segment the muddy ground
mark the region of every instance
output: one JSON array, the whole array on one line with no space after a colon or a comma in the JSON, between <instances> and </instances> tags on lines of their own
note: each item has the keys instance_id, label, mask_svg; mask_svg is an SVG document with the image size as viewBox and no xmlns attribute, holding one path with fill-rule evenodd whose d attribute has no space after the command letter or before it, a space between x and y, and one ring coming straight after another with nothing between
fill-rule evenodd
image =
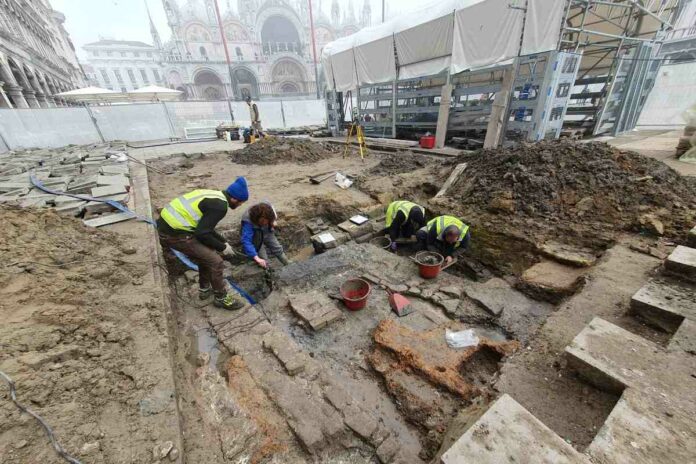
<instances>
[{"instance_id":1,"label":"muddy ground","mask_svg":"<svg viewBox=\"0 0 696 464\"><path fill-rule=\"evenodd\" d=\"M279 237L296 263L283 269L277 263L271 280L252 264L226 266L236 282L269 298L239 313L227 313L197 299L196 274L172 269L165 289L154 278L148 226L131 222L112 227L113 232L86 229L79 221L49 213L0 209L7 226L0 233L0 247L10 263L2 269L0 313L9 323L0 327L0 368L17 380L19 397L47 418L68 450L88 462L153 462L153 449L171 440L187 462L328 462L333 463L432 462L500 392L508 393L581 451L589 444L618 398L587 385L565 369L562 348L596 314L662 344L669 337L626 315L628 299L649 277L673 244L634 227L633 210L631 201L611 224L611 233L594 232L590 241L577 239L597 224L595 210L564 222L578 206L529 213L523 186L542 176L529 166L550 167L545 155L531 154L537 164L502 161L489 175L478 160L444 200L432 201L459 158L448 161L403 153L342 156L342 149L277 137L231 153L179 156L150 162L161 172L148 172L153 214L180 193L196 188L225 188L238 174L248 177L251 201L270 200L279 212ZM406 250L397 256L367 244L351 243L314 257L306 222L317 217L334 226L356 213L372 211L397 198L408 198L425 205L429 215L453 211L472 223L475 239L460 263L433 283L420 280ZM58 462L38 425L14 410L3 390L0 423L0 462ZM560 275L580 276L581 283L550 302L518 285L524 272L536 263L560 258L541 249L551 239L571 246L591 262L579 270L554 260ZM376 279L367 309L353 314L330 298L346 278L368 275ZM294 309L304 301L317 302L341 316L316 330ZM444 332L472 327L483 340L476 350L455 350L445 345ZM646 182L666 182L664 192L677 195L684 184L671 173L648 165L638 189ZM384 286L392 286L410 297L416 312L400 319L391 311ZM308 176L339 171L357 181L351 189L341 190L330 179L313 186ZM229 212L219 228L235 244L242 208ZM511 190L513 211L489 207L492 200ZM682 226L656 210L669 238ZM686 201L683 208L668 204L684 222L693 211ZM643 205L667 199L637 189ZM584 193L607 186L596 180L589 190L563 178ZM619 154L623 164L644 166L630 155ZM536 202L546 202L547 189L539 188ZM625 178L610 169L609 184ZM587 229L571 230L587 218ZM578 176L594 179L591 169ZM479 190L469 189L480 178ZM617 195L631 196L617 187Z\"/></svg>"}]
</instances>

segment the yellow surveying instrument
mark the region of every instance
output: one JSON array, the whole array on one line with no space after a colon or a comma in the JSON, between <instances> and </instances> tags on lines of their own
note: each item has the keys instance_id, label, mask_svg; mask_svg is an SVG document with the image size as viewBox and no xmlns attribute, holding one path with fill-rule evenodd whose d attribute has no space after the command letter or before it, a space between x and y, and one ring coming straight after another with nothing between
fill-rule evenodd
<instances>
[{"instance_id":1,"label":"yellow surveying instrument","mask_svg":"<svg viewBox=\"0 0 696 464\"><path fill-rule=\"evenodd\" d=\"M347 91L343 105L344 110L348 110L351 115L351 124L347 132L345 147L343 158L346 158L350 145L350 140L354 133L357 139L361 158L363 161L368 149L365 142L365 138L363 128L359 122L359 115L356 109L352 107L352 96L351 91Z\"/></svg>"}]
</instances>

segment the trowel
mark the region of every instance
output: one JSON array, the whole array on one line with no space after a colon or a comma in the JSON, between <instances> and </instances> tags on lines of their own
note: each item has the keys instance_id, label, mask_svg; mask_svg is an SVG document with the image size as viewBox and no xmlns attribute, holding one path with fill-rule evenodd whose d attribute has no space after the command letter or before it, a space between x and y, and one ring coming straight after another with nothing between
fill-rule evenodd
<instances>
[{"instance_id":1,"label":"trowel","mask_svg":"<svg viewBox=\"0 0 696 464\"><path fill-rule=\"evenodd\" d=\"M411 313L415 309L411 306L411 302L405 297L399 293L386 288L386 290L389 296L388 300L391 308L399 317L405 316Z\"/></svg>"}]
</instances>

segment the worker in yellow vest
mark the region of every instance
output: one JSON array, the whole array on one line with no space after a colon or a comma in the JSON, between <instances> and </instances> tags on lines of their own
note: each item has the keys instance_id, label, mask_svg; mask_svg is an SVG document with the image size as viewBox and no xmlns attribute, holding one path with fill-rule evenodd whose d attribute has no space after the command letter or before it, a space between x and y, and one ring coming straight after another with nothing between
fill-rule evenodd
<instances>
[{"instance_id":1,"label":"worker in yellow vest","mask_svg":"<svg viewBox=\"0 0 696 464\"><path fill-rule=\"evenodd\" d=\"M410 239L415 233L419 229L425 225L425 209L421 206L412 202L399 200L390 203L386 210L385 221L385 227L384 234L388 233L391 240L391 248L393 252L397 249L396 239L401 238Z\"/></svg>"},{"instance_id":2,"label":"worker in yellow vest","mask_svg":"<svg viewBox=\"0 0 696 464\"><path fill-rule=\"evenodd\" d=\"M238 177L225 191L199 189L188 193L173 200L161 210L157 223L160 243L166 252L170 247L184 254L199 267L199 296L202 301L214 294L214 304L224 309L232 310L241 309L245 305L236 292L228 291L223 278L223 257L228 258L236 255L231 246L214 228L223 219L228 209L236 209L249 198L247 183L244 177Z\"/></svg>"},{"instance_id":3,"label":"worker in yellow vest","mask_svg":"<svg viewBox=\"0 0 696 464\"><path fill-rule=\"evenodd\" d=\"M470 240L470 227L455 217L445 215L434 218L430 221L422 228L416 234L420 250L434 251L441 254L445 257L445 264L451 262L455 253L467 248Z\"/></svg>"}]
</instances>

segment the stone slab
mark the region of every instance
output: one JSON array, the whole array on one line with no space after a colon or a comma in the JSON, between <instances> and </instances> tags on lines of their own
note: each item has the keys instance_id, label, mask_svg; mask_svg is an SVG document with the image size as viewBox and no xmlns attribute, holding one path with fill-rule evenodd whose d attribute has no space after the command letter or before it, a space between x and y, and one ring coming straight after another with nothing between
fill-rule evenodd
<instances>
[{"instance_id":1,"label":"stone slab","mask_svg":"<svg viewBox=\"0 0 696 464\"><path fill-rule=\"evenodd\" d=\"M696 354L696 322L686 319L682 323L672 337L668 345L668 350L673 351L681 351L689 353L693 355Z\"/></svg>"},{"instance_id":2,"label":"stone slab","mask_svg":"<svg viewBox=\"0 0 696 464\"><path fill-rule=\"evenodd\" d=\"M135 218L137 214L130 212L122 212L99 217L83 221L84 224L91 227L95 227L95 228L104 226L129 220Z\"/></svg>"},{"instance_id":3,"label":"stone slab","mask_svg":"<svg viewBox=\"0 0 696 464\"><path fill-rule=\"evenodd\" d=\"M471 463L484 464L527 463L568 464L590 464L589 459L577 451L514 400L511 396L504 394L473 424L465 432L441 457L441 464L454 464Z\"/></svg>"},{"instance_id":4,"label":"stone slab","mask_svg":"<svg viewBox=\"0 0 696 464\"><path fill-rule=\"evenodd\" d=\"M670 272L680 275L689 279L696 280L696 248L691 248L680 245L676 247L672 253L668 257L665 263L666 269Z\"/></svg>"},{"instance_id":5,"label":"stone slab","mask_svg":"<svg viewBox=\"0 0 696 464\"><path fill-rule=\"evenodd\" d=\"M374 232L374 225L368 221L361 225L355 224L348 220L336 225L339 229L349 234L351 238L355 239L364 235Z\"/></svg>"},{"instance_id":6,"label":"stone slab","mask_svg":"<svg viewBox=\"0 0 696 464\"><path fill-rule=\"evenodd\" d=\"M292 295L290 298L290 307L297 316L312 327L313 330L319 330L342 317L342 313L329 298L328 296L317 291L312 291L307 293Z\"/></svg>"},{"instance_id":7,"label":"stone slab","mask_svg":"<svg viewBox=\"0 0 696 464\"><path fill-rule=\"evenodd\" d=\"M96 178L96 182L98 186L108 186L112 185L117 186L126 186L130 185L130 180L124 175L98 175Z\"/></svg>"},{"instance_id":8,"label":"stone slab","mask_svg":"<svg viewBox=\"0 0 696 464\"><path fill-rule=\"evenodd\" d=\"M529 268L523 273L519 281L518 286L534 297L555 303L559 302L564 298L574 294L582 287L584 280L583 276L584 270L577 267L571 267L554 261L544 260Z\"/></svg>"},{"instance_id":9,"label":"stone slab","mask_svg":"<svg viewBox=\"0 0 696 464\"><path fill-rule=\"evenodd\" d=\"M101 166L100 171L101 174L128 174L129 170L127 165L123 164L124 165L107 165Z\"/></svg>"},{"instance_id":10,"label":"stone slab","mask_svg":"<svg viewBox=\"0 0 696 464\"><path fill-rule=\"evenodd\" d=\"M94 197L101 197L120 194L127 192L126 186L122 185L108 185L110 186L96 187L91 189L91 195Z\"/></svg>"},{"instance_id":11,"label":"stone slab","mask_svg":"<svg viewBox=\"0 0 696 464\"><path fill-rule=\"evenodd\" d=\"M648 282L631 297L631 312L639 315L648 322L668 332L675 332L685 318L696 322L696 286L668 280L654 280Z\"/></svg>"},{"instance_id":12,"label":"stone slab","mask_svg":"<svg viewBox=\"0 0 696 464\"><path fill-rule=\"evenodd\" d=\"M594 318L574 339L565 351L569 366L581 376L601 389L622 395L595 438L586 451L595 462L628 463L651 463L672 464L691 462L696 454L696 440L692 439L696 423L696 404L693 400L694 383L693 374L696 370L696 356L679 350L671 351L599 318Z\"/></svg>"},{"instance_id":13,"label":"stone slab","mask_svg":"<svg viewBox=\"0 0 696 464\"><path fill-rule=\"evenodd\" d=\"M548 241L541 245L539 249L544 255L561 263L581 267L588 267L594 265L597 259L595 255L591 250L575 247L570 245L552 241Z\"/></svg>"}]
</instances>

